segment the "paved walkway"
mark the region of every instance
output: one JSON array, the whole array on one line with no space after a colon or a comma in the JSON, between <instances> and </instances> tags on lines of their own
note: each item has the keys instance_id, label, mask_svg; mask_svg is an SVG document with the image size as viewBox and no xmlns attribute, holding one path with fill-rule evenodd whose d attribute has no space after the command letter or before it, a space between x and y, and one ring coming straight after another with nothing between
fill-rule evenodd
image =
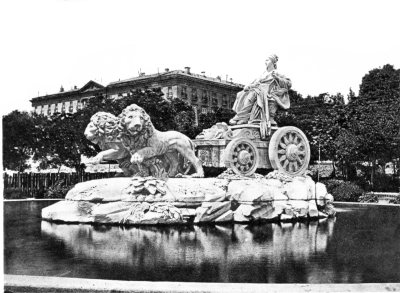
<instances>
[{"instance_id":1,"label":"paved walkway","mask_svg":"<svg viewBox=\"0 0 400 293\"><path fill-rule=\"evenodd\" d=\"M248 293L257 292L359 292L387 292L400 291L400 284L388 283L346 284L254 284L232 283L195 283L173 282L156 282L134 281L120 281L95 279L64 278L15 275L5 275L5 290L15 293L20 292L39 292L43 293L52 292L97 292L150 292L154 293L159 292L195 292L199 293L204 292L225 292L229 293L242 292Z\"/></svg>"}]
</instances>

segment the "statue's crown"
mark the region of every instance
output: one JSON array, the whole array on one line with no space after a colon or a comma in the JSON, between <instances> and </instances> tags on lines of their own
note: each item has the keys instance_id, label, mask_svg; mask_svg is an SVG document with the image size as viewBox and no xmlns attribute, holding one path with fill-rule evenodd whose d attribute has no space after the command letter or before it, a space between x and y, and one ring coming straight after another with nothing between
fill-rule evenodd
<instances>
[{"instance_id":1,"label":"statue's crown","mask_svg":"<svg viewBox=\"0 0 400 293\"><path fill-rule=\"evenodd\" d=\"M273 54L269 56L269 58L274 64L277 63L278 59L278 56L274 54Z\"/></svg>"}]
</instances>

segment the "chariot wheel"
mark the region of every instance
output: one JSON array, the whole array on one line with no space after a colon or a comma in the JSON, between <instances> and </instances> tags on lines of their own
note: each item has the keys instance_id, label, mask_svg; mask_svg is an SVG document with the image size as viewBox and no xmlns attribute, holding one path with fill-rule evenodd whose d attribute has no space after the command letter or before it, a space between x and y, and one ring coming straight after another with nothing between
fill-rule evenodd
<instances>
[{"instance_id":1,"label":"chariot wheel","mask_svg":"<svg viewBox=\"0 0 400 293\"><path fill-rule=\"evenodd\" d=\"M274 169L291 176L296 176L303 175L308 167L310 159L310 148L308 140L304 133L299 129L292 126L279 128L272 136L269 145L269 157L271 164Z\"/></svg>"},{"instance_id":2,"label":"chariot wheel","mask_svg":"<svg viewBox=\"0 0 400 293\"><path fill-rule=\"evenodd\" d=\"M249 176L253 174L256 170L258 166L259 162L259 157L257 148L255 144L251 140L244 138L236 138L231 141L226 147L224 154L224 162L226 167L232 169L236 174L245 176Z\"/></svg>"}]
</instances>

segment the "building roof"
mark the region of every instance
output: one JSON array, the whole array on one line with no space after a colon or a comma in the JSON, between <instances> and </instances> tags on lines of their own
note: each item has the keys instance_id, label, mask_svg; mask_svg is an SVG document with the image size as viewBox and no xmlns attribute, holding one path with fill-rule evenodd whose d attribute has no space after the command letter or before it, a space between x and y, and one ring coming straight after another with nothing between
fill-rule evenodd
<instances>
[{"instance_id":1,"label":"building roof","mask_svg":"<svg viewBox=\"0 0 400 293\"><path fill-rule=\"evenodd\" d=\"M119 86L120 85L144 81L162 77L166 78L179 76L189 78L215 83L223 86L243 88L244 85L224 80L221 78L215 78L206 76L202 74L198 74L189 72L189 73L183 70L174 70L153 74L140 76L123 80L112 82L107 85L107 87ZM36 97L30 100L31 102L33 101L50 100L48 99L59 98L65 96L69 96L73 94L83 93L89 91L94 91L102 89L106 87L90 79L90 81L80 88L75 88L70 90L62 91L53 94Z\"/></svg>"},{"instance_id":2,"label":"building roof","mask_svg":"<svg viewBox=\"0 0 400 293\"><path fill-rule=\"evenodd\" d=\"M123 80L112 82L108 85L115 85L132 82L134 81L138 81L159 77L164 77L168 76L177 75L188 77L193 77L197 79L214 82L230 86L243 87L244 87L244 85L223 80L222 78L215 78L207 76L201 74L191 73L192 72L188 73L186 71L182 70L174 70L170 71L153 74L147 75L144 75Z\"/></svg>"},{"instance_id":3,"label":"building roof","mask_svg":"<svg viewBox=\"0 0 400 293\"><path fill-rule=\"evenodd\" d=\"M88 81L83 87L79 88L74 88L70 90L66 90L58 92L58 93L47 95L36 97L29 101L35 100L36 101L41 100L45 100L50 99L56 97L64 96L68 96L73 93L81 93L85 92L98 90L104 88L104 86L92 80Z\"/></svg>"}]
</instances>

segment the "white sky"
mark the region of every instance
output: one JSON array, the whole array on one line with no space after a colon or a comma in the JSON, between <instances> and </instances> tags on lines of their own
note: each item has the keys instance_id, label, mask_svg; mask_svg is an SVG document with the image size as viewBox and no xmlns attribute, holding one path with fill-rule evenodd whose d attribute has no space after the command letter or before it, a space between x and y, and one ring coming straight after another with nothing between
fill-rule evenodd
<instances>
[{"instance_id":1,"label":"white sky","mask_svg":"<svg viewBox=\"0 0 400 293\"><path fill-rule=\"evenodd\" d=\"M370 70L389 63L400 68L400 1L265 1L166 1L37 0L33 1L0 1L0 53L1 111L3 115L13 110L31 110L30 99L39 95L57 93L62 84L66 90L76 85L80 87L90 80L95 80L105 85L113 81L137 76L139 69L148 74L154 73L167 67L173 70L190 66L193 73L205 71L208 76L232 77L234 82L247 84L264 71L264 60L272 53L279 55L278 70L292 80L294 89L304 95L317 95L323 92L347 94L351 86L357 94L363 76Z\"/></svg>"}]
</instances>

